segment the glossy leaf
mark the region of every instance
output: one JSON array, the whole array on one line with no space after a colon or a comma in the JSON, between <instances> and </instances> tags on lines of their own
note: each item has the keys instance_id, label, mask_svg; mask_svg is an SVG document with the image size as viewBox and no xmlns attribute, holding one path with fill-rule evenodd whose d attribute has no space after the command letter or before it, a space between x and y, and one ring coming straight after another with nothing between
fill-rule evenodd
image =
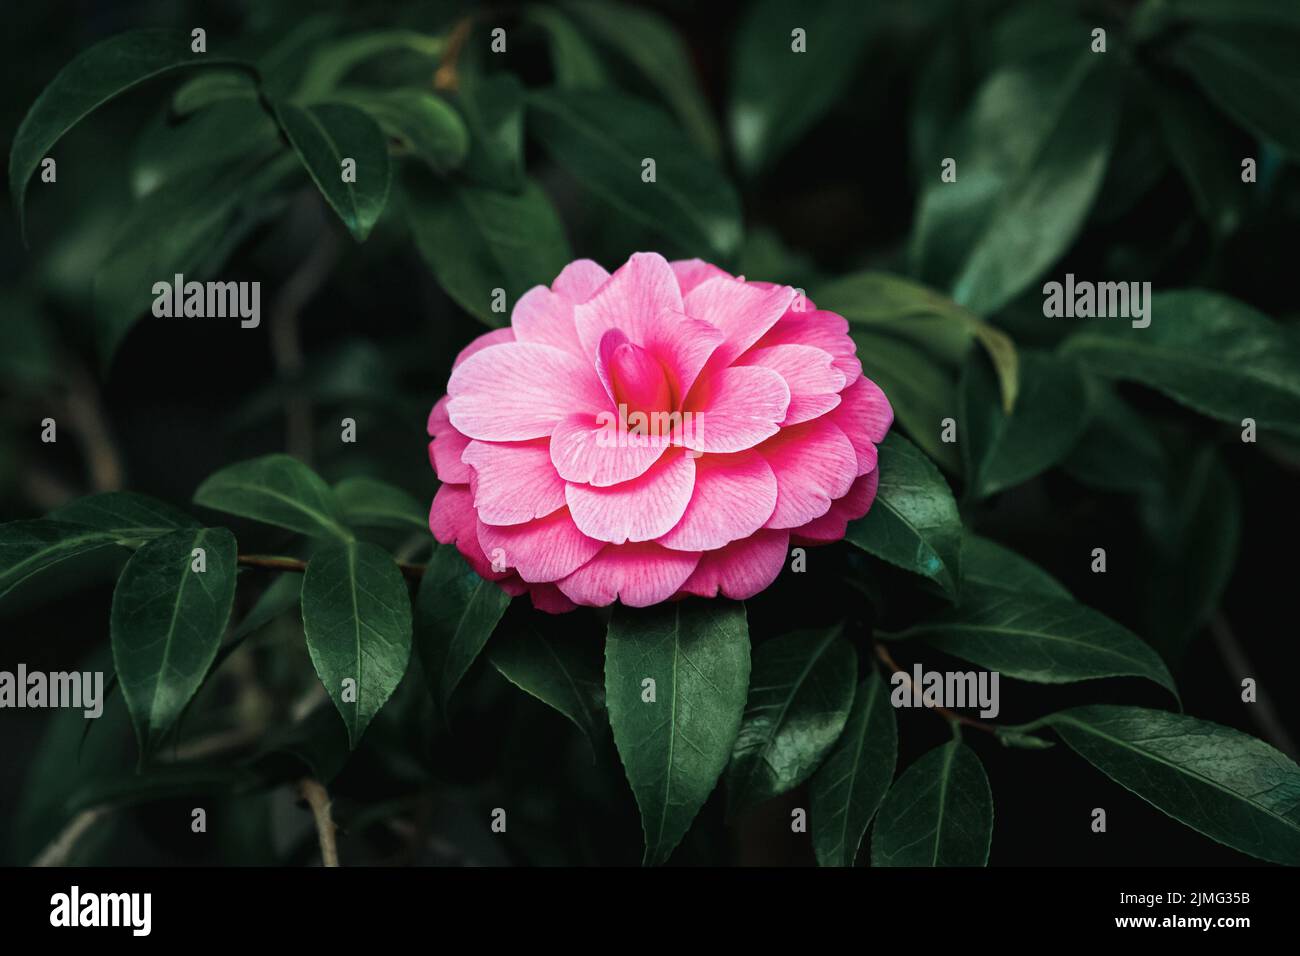
<instances>
[{"instance_id":1,"label":"glossy leaf","mask_svg":"<svg viewBox=\"0 0 1300 956\"><path fill-rule=\"evenodd\" d=\"M217 653L231 613L236 585L236 540L227 529L186 528L163 535L143 545L126 564L113 595L110 628L116 674L134 724L142 755L154 751L196 693ZM202 549L202 570L197 570L195 549Z\"/></svg>"},{"instance_id":2,"label":"glossy leaf","mask_svg":"<svg viewBox=\"0 0 1300 956\"><path fill-rule=\"evenodd\" d=\"M1300 766L1268 744L1228 727L1184 715L1133 707L1096 705L1066 710L1044 719L1070 747L1112 779L1180 822L1219 842L1250 855L1286 865L1300 865Z\"/></svg>"},{"instance_id":3,"label":"glossy leaf","mask_svg":"<svg viewBox=\"0 0 1300 956\"><path fill-rule=\"evenodd\" d=\"M525 107L525 93L522 85L512 73L484 74L472 68L462 70L456 102L470 135L470 146L464 172L473 183L494 189L517 192L528 184L524 171L523 142L523 127Z\"/></svg>"},{"instance_id":4,"label":"glossy leaf","mask_svg":"<svg viewBox=\"0 0 1300 956\"><path fill-rule=\"evenodd\" d=\"M996 588L1024 595L1037 595L1071 600L1070 592L1054 577L1032 562L1011 550L989 539L967 532L963 540L962 561L963 585L968 584L982 586L972 592L974 600L978 601L985 588Z\"/></svg>"},{"instance_id":5,"label":"glossy leaf","mask_svg":"<svg viewBox=\"0 0 1300 956\"><path fill-rule=\"evenodd\" d=\"M551 64L557 86L568 89L599 89L609 84L609 78L598 54L590 45L569 14L547 4L534 4L526 8L525 17L546 32L551 52Z\"/></svg>"},{"instance_id":6,"label":"glossy leaf","mask_svg":"<svg viewBox=\"0 0 1300 956\"><path fill-rule=\"evenodd\" d=\"M213 70L192 78L180 86L172 96L171 111L179 117L231 99L246 100L256 100L258 95L258 85L254 77L247 73L236 70Z\"/></svg>"},{"instance_id":7,"label":"glossy leaf","mask_svg":"<svg viewBox=\"0 0 1300 956\"><path fill-rule=\"evenodd\" d=\"M890 787L896 766L898 739L895 715L885 683L875 671L857 687L848 721L838 741L811 779L809 813L812 840L818 863L823 866L852 866L868 827Z\"/></svg>"},{"instance_id":8,"label":"glossy leaf","mask_svg":"<svg viewBox=\"0 0 1300 956\"><path fill-rule=\"evenodd\" d=\"M382 214L388 200L391 172L386 140L378 125L362 109L343 103L322 103L305 107L283 102L275 104L277 121L321 193L359 243L365 240ZM344 159L355 161L355 181L344 181Z\"/></svg>"},{"instance_id":9,"label":"glossy leaf","mask_svg":"<svg viewBox=\"0 0 1300 956\"><path fill-rule=\"evenodd\" d=\"M469 152L469 134L461 117L446 101L428 91L404 88L387 90L343 90L335 98L361 108L375 120L386 135L398 141L404 149L423 161L436 172L445 173L461 166Z\"/></svg>"},{"instance_id":10,"label":"glossy leaf","mask_svg":"<svg viewBox=\"0 0 1300 956\"><path fill-rule=\"evenodd\" d=\"M0 600L30 579L66 561L116 546L119 536L111 532L55 520L26 520L0 524Z\"/></svg>"},{"instance_id":11,"label":"glossy leaf","mask_svg":"<svg viewBox=\"0 0 1300 956\"><path fill-rule=\"evenodd\" d=\"M956 597L961 577L961 543L963 531L957 507L947 484L934 466L915 446L891 431L879 448L880 477L876 498L865 517L849 524L845 539L866 551L901 568L934 580L951 599Z\"/></svg>"},{"instance_id":12,"label":"glossy leaf","mask_svg":"<svg viewBox=\"0 0 1300 956\"><path fill-rule=\"evenodd\" d=\"M406 584L393 558L380 547L366 542L346 541L325 545L313 555L303 576L301 598L302 616L308 651L316 671L344 721L351 748L355 748L371 720L392 694L406 672L411 650L412 614Z\"/></svg>"},{"instance_id":13,"label":"glossy leaf","mask_svg":"<svg viewBox=\"0 0 1300 956\"><path fill-rule=\"evenodd\" d=\"M608 628L605 661L606 700L615 742L640 811L646 846L644 860L648 866L665 862L691 825L728 762L744 711L750 670L750 648L744 606L717 600L673 602L646 609L616 607Z\"/></svg>"},{"instance_id":14,"label":"glossy leaf","mask_svg":"<svg viewBox=\"0 0 1300 956\"><path fill-rule=\"evenodd\" d=\"M1089 397L1089 421L1077 443L1063 463L1064 470L1079 482L1101 489L1143 496L1164 495L1169 479L1169 466L1167 453L1151 423L1118 395L1114 386L1090 374L1086 376Z\"/></svg>"},{"instance_id":15,"label":"glossy leaf","mask_svg":"<svg viewBox=\"0 0 1300 956\"><path fill-rule=\"evenodd\" d=\"M488 641L510 602L510 598L498 584L483 579L465 561L452 545L435 546L420 583L416 607L416 643L430 691L445 722L448 714L451 696Z\"/></svg>"},{"instance_id":16,"label":"glossy leaf","mask_svg":"<svg viewBox=\"0 0 1300 956\"><path fill-rule=\"evenodd\" d=\"M811 776L843 730L851 709L857 672L856 653L837 627L823 631L805 631L778 637L759 646L753 653L750 687L744 717L734 745L727 778L728 808L733 815L794 788Z\"/></svg>"},{"instance_id":17,"label":"glossy leaf","mask_svg":"<svg viewBox=\"0 0 1300 956\"><path fill-rule=\"evenodd\" d=\"M178 529L198 526L197 521L169 504L139 493L126 491L100 493L76 499L50 512L51 519L80 525L112 533L123 540L157 537Z\"/></svg>"},{"instance_id":18,"label":"glossy leaf","mask_svg":"<svg viewBox=\"0 0 1300 956\"><path fill-rule=\"evenodd\" d=\"M1190 290L1155 294L1149 304L1150 326L1138 329L1123 321L1097 320L1070 337L1062 348L1081 359L1089 369L1102 376L1140 382L1159 391L1201 413L1241 428L1243 418L1253 418L1261 429L1271 429L1294 436L1300 435L1300 342L1290 330L1243 303L1217 292Z\"/></svg>"},{"instance_id":19,"label":"glossy leaf","mask_svg":"<svg viewBox=\"0 0 1300 956\"><path fill-rule=\"evenodd\" d=\"M428 529L427 508L407 492L386 482L364 477L353 477L339 482L333 490L341 519L347 524L357 526L414 528L423 532Z\"/></svg>"},{"instance_id":20,"label":"glossy leaf","mask_svg":"<svg viewBox=\"0 0 1300 956\"><path fill-rule=\"evenodd\" d=\"M309 61L296 91L296 97L303 100L311 100L328 95L352 70L369 60L407 50L431 61L443 51L444 43L442 38L410 30L386 29L356 33L320 46Z\"/></svg>"},{"instance_id":21,"label":"glossy leaf","mask_svg":"<svg viewBox=\"0 0 1300 956\"><path fill-rule=\"evenodd\" d=\"M315 472L288 454L273 454L228 466L205 480L194 494L195 504L310 535L350 538L351 534L340 522L339 506L332 490Z\"/></svg>"},{"instance_id":22,"label":"glossy leaf","mask_svg":"<svg viewBox=\"0 0 1300 956\"><path fill-rule=\"evenodd\" d=\"M987 777L976 753L956 739L926 753L906 770L891 787L876 816L871 848L871 866L986 866L988 858L993 824L993 800Z\"/></svg>"},{"instance_id":23,"label":"glossy leaf","mask_svg":"<svg viewBox=\"0 0 1300 956\"><path fill-rule=\"evenodd\" d=\"M735 189L702 151L679 131L668 116L645 102L617 94L576 91L538 92L529 97L530 127L554 160L567 169L578 181L618 208L624 215L671 238L684 252L725 259L737 251L741 238L740 205ZM644 159L655 160L655 182L642 181Z\"/></svg>"}]
</instances>

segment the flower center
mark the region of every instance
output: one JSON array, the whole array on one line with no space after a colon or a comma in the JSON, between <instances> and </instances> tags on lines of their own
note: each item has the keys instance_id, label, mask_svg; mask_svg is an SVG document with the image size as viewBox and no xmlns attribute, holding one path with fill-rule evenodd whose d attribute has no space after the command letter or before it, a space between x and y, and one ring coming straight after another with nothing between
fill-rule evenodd
<instances>
[{"instance_id":1,"label":"flower center","mask_svg":"<svg viewBox=\"0 0 1300 956\"><path fill-rule=\"evenodd\" d=\"M616 402L625 406L629 412L643 412L647 414L670 410L672 406L672 391L665 371L657 359L646 350L632 343L626 341L617 345L609 355L608 366L610 380Z\"/></svg>"}]
</instances>

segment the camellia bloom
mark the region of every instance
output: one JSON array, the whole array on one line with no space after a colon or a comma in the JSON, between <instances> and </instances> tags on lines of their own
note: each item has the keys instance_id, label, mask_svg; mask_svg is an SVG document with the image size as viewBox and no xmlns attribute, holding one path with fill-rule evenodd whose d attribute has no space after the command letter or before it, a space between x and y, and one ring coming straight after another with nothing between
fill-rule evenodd
<instances>
[{"instance_id":1,"label":"camellia bloom","mask_svg":"<svg viewBox=\"0 0 1300 956\"><path fill-rule=\"evenodd\" d=\"M699 260L669 262L655 253L637 253L612 275L590 260L574 261L548 287L534 287L515 304L510 327L483 334L457 356L445 395L429 414L430 458L440 482L429 517L437 541L455 545L477 572L515 595L528 591L536 607L551 612L614 602L643 607L683 595L747 599L776 579L791 545L822 544L843 538L848 521L864 516L876 496L877 448L892 422L892 409L880 389L864 376L844 318L816 308L790 287L743 280Z\"/></svg>"}]
</instances>

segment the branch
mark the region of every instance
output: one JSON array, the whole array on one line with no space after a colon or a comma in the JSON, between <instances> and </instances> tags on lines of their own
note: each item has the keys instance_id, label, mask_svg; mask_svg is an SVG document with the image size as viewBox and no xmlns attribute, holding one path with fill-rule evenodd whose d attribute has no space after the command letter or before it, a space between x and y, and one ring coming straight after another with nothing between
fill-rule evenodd
<instances>
[{"instance_id":1,"label":"branch","mask_svg":"<svg viewBox=\"0 0 1300 956\"><path fill-rule=\"evenodd\" d=\"M319 782L311 778L304 778L299 783L299 792L309 805L312 811L318 833L323 863L324 867L339 867L339 862L335 838L336 828L330 812L331 805L327 791Z\"/></svg>"},{"instance_id":2,"label":"branch","mask_svg":"<svg viewBox=\"0 0 1300 956\"><path fill-rule=\"evenodd\" d=\"M32 863L36 867L65 866L68 859L77 842L86 831L109 812L107 807L100 806L84 810L72 819L41 852Z\"/></svg>"},{"instance_id":3,"label":"branch","mask_svg":"<svg viewBox=\"0 0 1300 956\"><path fill-rule=\"evenodd\" d=\"M107 422L102 412L99 390L88 372L79 364L71 364L67 371L68 391L66 406L72 430L80 445L89 471L93 490L99 492L120 490L123 484L123 466Z\"/></svg>"},{"instance_id":4,"label":"branch","mask_svg":"<svg viewBox=\"0 0 1300 956\"><path fill-rule=\"evenodd\" d=\"M459 85L458 65L459 60L471 33L473 22L473 15L462 16L449 33L442 60L433 77L433 85L436 90L442 92L456 92Z\"/></svg>"},{"instance_id":5,"label":"branch","mask_svg":"<svg viewBox=\"0 0 1300 956\"><path fill-rule=\"evenodd\" d=\"M275 570L298 572L304 572L308 563L304 560L281 556L259 555L239 555L236 562L240 565ZM408 563L397 561L398 567L404 576L412 580L420 580L425 573L426 565Z\"/></svg>"},{"instance_id":6,"label":"branch","mask_svg":"<svg viewBox=\"0 0 1300 956\"><path fill-rule=\"evenodd\" d=\"M994 735L998 734L999 728L995 725L972 718L940 706L926 707L934 711L953 724L959 724L972 727ZM894 672L903 676L909 687L914 686L910 675L896 663L883 644L876 643L875 650L877 657Z\"/></svg>"}]
</instances>

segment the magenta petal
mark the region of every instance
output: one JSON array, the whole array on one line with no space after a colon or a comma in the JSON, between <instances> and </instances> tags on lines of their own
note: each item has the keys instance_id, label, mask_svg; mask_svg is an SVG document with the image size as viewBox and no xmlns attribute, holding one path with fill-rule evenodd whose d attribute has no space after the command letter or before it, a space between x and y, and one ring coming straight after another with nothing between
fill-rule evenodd
<instances>
[{"instance_id":1,"label":"magenta petal","mask_svg":"<svg viewBox=\"0 0 1300 956\"><path fill-rule=\"evenodd\" d=\"M636 253L588 300L576 306L574 312L578 336L587 355L594 361L602 336L611 329L621 329L630 341L645 346L650 327L665 310L679 312L683 310L682 297L674 274L662 256L654 253Z\"/></svg>"},{"instance_id":2,"label":"magenta petal","mask_svg":"<svg viewBox=\"0 0 1300 956\"><path fill-rule=\"evenodd\" d=\"M429 447L430 460L439 480L446 483L465 484L470 480L470 469L461 461L461 456L469 442L468 438L456 430L450 423L446 410L448 399L445 395L434 405L427 422L429 434L434 438Z\"/></svg>"},{"instance_id":3,"label":"magenta petal","mask_svg":"<svg viewBox=\"0 0 1300 956\"><path fill-rule=\"evenodd\" d=\"M789 407L790 391L780 374L770 369L754 366L724 368L704 374L690 395L683 409L693 414L689 426L684 426L683 444L698 451L725 453L746 450L777 433Z\"/></svg>"},{"instance_id":4,"label":"magenta petal","mask_svg":"<svg viewBox=\"0 0 1300 956\"><path fill-rule=\"evenodd\" d=\"M704 281L685 296L685 311L691 317L705 321L723 332L726 339L713 355L713 363L725 366L760 339L785 312L795 294L794 290L785 286L762 287L735 279L715 277Z\"/></svg>"},{"instance_id":5,"label":"magenta petal","mask_svg":"<svg viewBox=\"0 0 1300 956\"><path fill-rule=\"evenodd\" d=\"M641 477L605 488L582 484L567 484L566 499L575 524L585 535L615 544L652 540L670 530L681 518L691 500L695 482L696 461L680 448L665 455Z\"/></svg>"},{"instance_id":6,"label":"magenta petal","mask_svg":"<svg viewBox=\"0 0 1300 956\"><path fill-rule=\"evenodd\" d=\"M705 455L696 461L694 492L681 520L666 533L657 539L660 544L676 550L707 551L719 548L757 532L771 516L777 502L777 483L774 473L762 455L751 451L732 455Z\"/></svg>"},{"instance_id":7,"label":"magenta petal","mask_svg":"<svg viewBox=\"0 0 1300 956\"><path fill-rule=\"evenodd\" d=\"M803 525L828 512L834 500L848 493L857 474L857 454L847 436L830 420L823 418L782 430L780 435L761 446L758 450L767 460L776 477L778 492L776 506L766 525L770 528L791 528Z\"/></svg>"},{"instance_id":8,"label":"magenta petal","mask_svg":"<svg viewBox=\"0 0 1300 956\"><path fill-rule=\"evenodd\" d=\"M856 449L859 459L859 475L864 474L876 467L877 455L876 444L883 440L893 421L893 412L890 403L876 384L865 377L860 377L841 392L841 403L829 416L845 433Z\"/></svg>"},{"instance_id":9,"label":"magenta petal","mask_svg":"<svg viewBox=\"0 0 1300 956\"><path fill-rule=\"evenodd\" d=\"M761 531L750 537L736 541L720 549L704 552L695 571L682 587L682 592L708 598L716 597L719 593L733 600L747 599L769 587L776 579L782 569L789 545L789 533L783 531Z\"/></svg>"},{"instance_id":10,"label":"magenta petal","mask_svg":"<svg viewBox=\"0 0 1300 956\"><path fill-rule=\"evenodd\" d=\"M727 272L716 266L695 257L695 259L671 261L670 266L677 278L683 297L702 282L711 278L720 277L729 279L734 278Z\"/></svg>"},{"instance_id":11,"label":"magenta petal","mask_svg":"<svg viewBox=\"0 0 1300 956\"><path fill-rule=\"evenodd\" d=\"M574 610L577 606L552 583L542 583L529 585L528 590L533 606L538 610L552 615L562 614Z\"/></svg>"},{"instance_id":12,"label":"magenta petal","mask_svg":"<svg viewBox=\"0 0 1300 956\"><path fill-rule=\"evenodd\" d=\"M549 448L551 460L561 478L571 482L607 486L635 479L646 472L671 445L668 435L631 433L619 428L612 412L602 417L580 413L566 418L557 425L551 436Z\"/></svg>"},{"instance_id":13,"label":"magenta petal","mask_svg":"<svg viewBox=\"0 0 1300 956\"><path fill-rule=\"evenodd\" d=\"M560 509L549 516L519 525L497 526L477 522L477 537L484 554L492 565L513 569L527 582L550 582L569 574L599 552L603 544L581 533L574 523L567 509Z\"/></svg>"},{"instance_id":14,"label":"magenta petal","mask_svg":"<svg viewBox=\"0 0 1300 956\"><path fill-rule=\"evenodd\" d=\"M591 259L579 259L567 264L552 284L552 290L575 304L585 302L611 278L609 272Z\"/></svg>"},{"instance_id":15,"label":"magenta petal","mask_svg":"<svg viewBox=\"0 0 1300 956\"><path fill-rule=\"evenodd\" d=\"M546 516L565 505L564 482L557 474L550 460L549 439L538 439L529 442L509 443L494 443L470 441L463 455L463 462L471 469L470 484L479 518L490 525L513 525Z\"/></svg>"},{"instance_id":16,"label":"magenta petal","mask_svg":"<svg viewBox=\"0 0 1300 956\"><path fill-rule=\"evenodd\" d=\"M510 576L509 572L493 572L490 563L479 544L476 528L477 524L470 491L467 485L442 484L436 493L430 511L429 526L438 543L454 545L475 571L484 578L500 581Z\"/></svg>"},{"instance_id":17,"label":"magenta petal","mask_svg":"<svg viewBox=\"0 0 1300 956\"><path fill-rule=\"evenodd\" d=\"M873 471L856 479L848 495L834 502L826 514L791 532L793 542L800 544L822 544L841 540L846 532L848 522L865 516L874 500L878 485L879 471Z\"/></svg>"},{"instance_id":18,"label":"magenta petal","mask_svg":"<svg viewBox=\"0 0 1300 956\"><path fill-rule=\"evenodd\" d=\"M453 371L448 386L448 416L457 430L472 438L489 441L513 441L549 436L558 422L574 411L603 409L609 403L591 366L574 355L547 345L513 342L488 348L472 355Z\"/></svg>"},{"instance_id":19,"label":"magenta petal","mask_svg":"<svg viewBox=\"0 0 1300 956\"><path fill-rule=\"evenodd\" d=\"M547 345L580 357L586 357L579 341L573 316L574 306L573 302L543 286L537 286L524 293L517 302L511 316L511 322L516 341Z\"/></svg>"},{"instance_id":20,"label":"magenta petal","mask_svg":"<svg viewBox=\"0 0 1300 956\"><path fill-rule=\"evenodd\" d=\"M510 328L494 329L477 337L459 352L453 363L453 371L470 357L490 347L515 341L514 330Z\"/></svg>"},{"instance_id":21,"label":"magenta petal","mask_svg":"<svg viewBox=\"0 0 1300 956\"><path fill-rule=\"evenodd\" d=\"M783 426L795 425L818 417L838 406L841 400L839 393L846 383L845 375L833 365L833 356L818 348L806 345L787 344L749 350L737 363L770 368L779 373L790 388L791 398Z\"/></svg>"},{"instance_id":22,"label":"magenta petal","mask_svg":"<svg viewBox=\"0 0 1300 956\"><path fill-rule=\"evenodd\" d=\"M556 582L560 590L577 604L591 606L606 606L617 600L628 606L641 607L652 605L668 599L685 583L697 565L700 556L695 553L669 550L651 542L605 546L596 557L568 576Z\"/></svg>"},{"instance_id":23,"label":"magenta petal","mask_svg":"<svg viewBox=\"0 0 1300 956\"><path fill-rule=\"evenodd\" d=\"M841 316L832 312L817 310L802 313L791 309L754 345L755 349L787 344L814 346L833 356L835 367L845 374L845 382L852 382L862 374L862 366L856 354L856 347L849 334L849 323Z\"/></svg>"}]
</instances>

